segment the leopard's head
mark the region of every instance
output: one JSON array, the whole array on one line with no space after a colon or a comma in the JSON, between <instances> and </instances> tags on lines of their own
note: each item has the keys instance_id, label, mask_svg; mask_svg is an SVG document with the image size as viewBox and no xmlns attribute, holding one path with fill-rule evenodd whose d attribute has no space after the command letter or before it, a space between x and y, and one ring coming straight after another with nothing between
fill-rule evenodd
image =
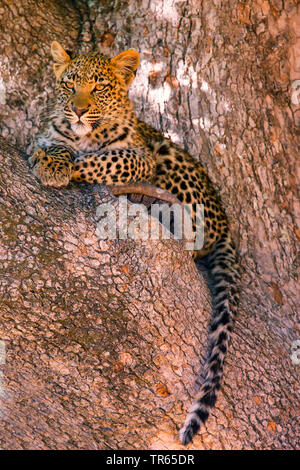
<instances>
[{"instance_id":1,"label":"leopard's head","mask_svg":"<svg viewBox=\"0 0 300 470\"><path fill-rule=\"evenodd\" d=\"M59 43L55 41L51 46L51 51L54 61L53 67L57 83L57 108L64 113L64 117L68 120L74 133L80 136L84 136L105 121L123 117L124 113L132 111L132 106L128 98L128 88L134 78L137 69L140 63L140 58L138 52L134 50L128 50L111 59L99 53L94 53L72 57L67 53Z\"/></svg>"}]
</instances>

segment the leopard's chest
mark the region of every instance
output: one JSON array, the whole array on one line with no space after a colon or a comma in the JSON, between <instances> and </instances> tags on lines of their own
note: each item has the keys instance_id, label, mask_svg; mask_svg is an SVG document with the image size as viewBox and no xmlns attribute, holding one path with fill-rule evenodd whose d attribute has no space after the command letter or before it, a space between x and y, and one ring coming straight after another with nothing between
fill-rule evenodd
<instances>
[{"instance_id":1,"label":"leopard's chest","mask_svg":"<svg viewBox=\"0 0 300 470\"><path fill-rule=\"evenodd\" d=\"M83 154L108 150L127 148L131 146L137 146L132 137L133 133L131 128L126 127L126 132L123 127L112 131L108 130L103 131L96 129L90 132L85 136L78 137L69 126L63 123L55 124L57 123L52 123L46 136L42 136L39 142L44 146L54 145L53 144L66 146L71 149L75 156L79 156Z\"/></svg>"}]
</instances>

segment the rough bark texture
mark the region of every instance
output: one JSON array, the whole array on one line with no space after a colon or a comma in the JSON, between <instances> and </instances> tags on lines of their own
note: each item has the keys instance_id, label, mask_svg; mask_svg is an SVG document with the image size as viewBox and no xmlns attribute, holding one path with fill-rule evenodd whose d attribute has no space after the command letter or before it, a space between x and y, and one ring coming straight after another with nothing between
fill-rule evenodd
<instances>
[{"instance_id":1,"label":"rough bark texture","mask_svg":"<svg viewBox=\"0 0 300 470\"><path fill-rule=\"evenodd\" d=\"M140 50L142 62L131 92L139 117L162 130L203 162L221 194L240 250L243 272L240 312L226 366L224 386L216 409L206 427L194 441L192 448L297 448L299 441L299 424L297 420L297 394L299 367L291 361L291 345L299 336L298 244L300 237L297 162L299 139L300 108L293 98L293 83L300 78L300 11L296 1L266 0L247 1L139 1L39 2L38 12L34 1L2 1L0 11L2 35L0 39L2 93L0 106L2 135L29 152L31 142L39 127L44 106L51 98L52 75L49 60L49 43L55 38L69 48L84 51L93 47L111 56L127 48ZM175 242L145 246L128 242L99 245L95 233L95 198L91 188L75 187L61 192L40 188L28 172L24 163L4 145L1 166L1 189L4 193L1 209L3 276L1 272L3 333L7 354L2 380L4 384L2 448L179 448L176 427L181 425L195 390L194 375L198 367L198 355L204 352L209 311L203 282L188 257Z\"/></svg>"},{"instance_id":2,"label":"rough bark texture","mask_svg":"<svg viewBox=\"0 0 300 470\"><path fill-rule=\"evenodd\" d=\"M57 191L41 187L31 174L24 160L1 139L1 167L0 180L1 202L1 340L6 344L6 358L2 383L0 444L2 448L100 448L150 448L164 441L166 447L176 445L177 429L185 414L182 399L191 400L194 379L199 367L199 353L204 352L207 325L210 314L209 298L205 285L188 253L184 253L179 243L174 241L98 241L96 233L96 208L101 203L115 200L108 190L90 186L72 186L65 190Z\"/></svg>"}]
</instances>

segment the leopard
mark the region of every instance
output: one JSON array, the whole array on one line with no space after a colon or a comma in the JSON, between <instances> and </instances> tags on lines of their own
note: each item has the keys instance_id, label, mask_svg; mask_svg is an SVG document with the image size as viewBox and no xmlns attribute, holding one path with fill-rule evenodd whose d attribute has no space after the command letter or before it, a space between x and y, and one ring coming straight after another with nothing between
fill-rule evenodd
<instances>
[{"instance_id":1,"label":"leopard","mask_svg":"<svg viewBox=\"0 0 300 470\"><path fill-rule=\"evenodd\" d=\"M45 126L36 139L29 163L34 174L43 185L55 188L67 187L70 182L111 185L142 182L151 184L171 193L183 204L191 205L195 221L195 207L200 203L204 208L204 245L193 254L195 260L202 262L208 273L208 281L212 296L212 314L209 326L207 351L195 398L178 435L183 445L189 444L207 420L215 405L222 382L225 358L231 339L239 298L238 282L240 274L238 254L221 199L200 159L193 157L161 132L138 118L128 92L140 64L140 54L134 49L126 50L111 58L97 51L84 54L71 53L55 40L51 45L55 80L55 101Z\"/></svg>"}]
</instances>

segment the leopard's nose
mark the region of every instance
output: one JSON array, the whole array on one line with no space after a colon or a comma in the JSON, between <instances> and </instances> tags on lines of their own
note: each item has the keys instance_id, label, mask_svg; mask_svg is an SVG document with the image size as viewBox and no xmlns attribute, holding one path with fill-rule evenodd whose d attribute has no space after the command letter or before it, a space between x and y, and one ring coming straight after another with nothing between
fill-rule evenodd
<instances>
[{"instance_id":1,"label":"leopard's nose","mask_svg":"<svg viewBox=\"0 0 300 470\"><path fill-rule=\"evenodd\" d=\"M72 109L76 114L79 118L80 117L88 111L88 108L84 108L72 107Z\"/></svg>"}]
</instances>

